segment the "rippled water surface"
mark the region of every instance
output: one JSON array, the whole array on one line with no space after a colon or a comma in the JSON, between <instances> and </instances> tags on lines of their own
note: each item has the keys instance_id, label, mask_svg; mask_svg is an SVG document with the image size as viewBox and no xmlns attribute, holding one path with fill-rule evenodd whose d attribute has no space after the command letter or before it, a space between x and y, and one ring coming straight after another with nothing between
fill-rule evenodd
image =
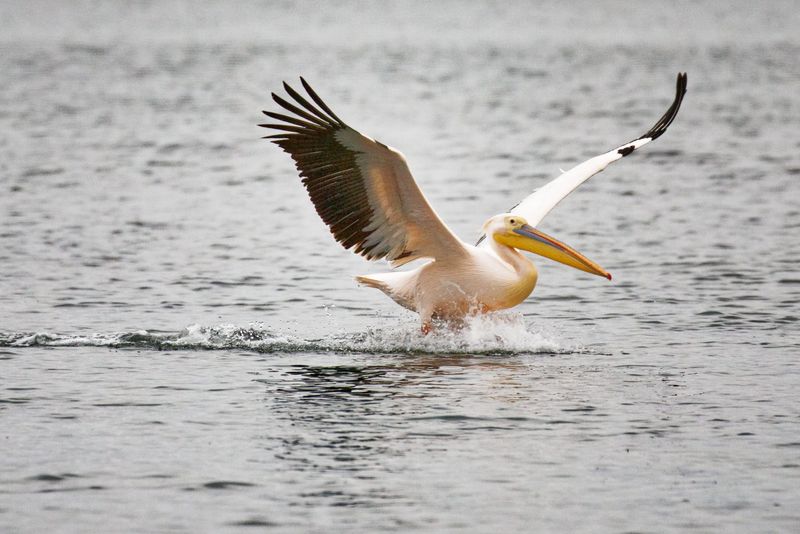
<instances>
[{"instance_id":1,"label":"rippled water surface","mask_svg":"<svg viewBox=\"0 0 800 534\"><path fill-rule=\"evenodd\" d=\"M339 3L335 9L311 3L102 3L8 2L0 5L0 420L0 532L37 532L404 531L521 532L797 531L800 527L800 335L800 240L800 44L794 3L631 3L581 4ZM689 72L689 90L680 114L665 136L591 180L540 224L614 273L612 283L542 260L535 294L509 314L471 321L462 332L420 336L417 319L374 290L356 287L352 275L386 270L341 250L315 214L287 156L261 139L256 123L282 81L305 75L345 121L404 152L429 200L460 237L474 241L484 219L507 208L565 168L644 133L670 103L677 71Z\"/></svg>"}]
</instances>

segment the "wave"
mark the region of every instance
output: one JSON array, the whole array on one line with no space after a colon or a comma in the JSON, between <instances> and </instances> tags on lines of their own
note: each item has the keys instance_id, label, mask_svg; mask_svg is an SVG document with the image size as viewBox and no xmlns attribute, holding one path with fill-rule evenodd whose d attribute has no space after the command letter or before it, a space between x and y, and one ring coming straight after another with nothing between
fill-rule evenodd
<instances>
[{"instance_id":1,"label":"wave","mask_svg":"<svg viewBox=\"0 0 800 534\"><path fill-rule=\"evenodd\" d=\"M345 333L316 338L307 338L279 332L261 323L252 323L245 327L227 324L213 326L191 325L179 332L164 332L143 330L118 333L97 333L81 335L40 332L28 333L0 333L0 347L98 347L161 350L244 350L265 353L332 352L376 354L424 354L435 353L458 354L505 354L574 352L527 328L521 315L481 316L468 320L462 328L455 330L442 329L425 336L420 333L417 325L404 324L399 326L372 328L364 332Z\"/></svg>"}]
</instances>

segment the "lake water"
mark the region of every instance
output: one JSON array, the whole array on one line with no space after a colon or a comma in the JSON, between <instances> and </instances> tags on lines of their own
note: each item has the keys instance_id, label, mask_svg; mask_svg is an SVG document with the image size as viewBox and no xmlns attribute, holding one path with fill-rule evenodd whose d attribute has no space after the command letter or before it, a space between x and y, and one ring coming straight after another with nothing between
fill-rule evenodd
<instances>
[{"instance_id":1,"label":"lake water","mask_svg":"<svg viewBox=\"0 0 800 534\"><path fill-rule=\"evenodd\" d=\"M0 6L0 532L524 532L800 531L800 245L800 18L793 2L562 3L338 3L336 9L309 2L229 3L16 2ZM661 139L610 167L561 204L540 226L597 261L615 275L612 283L541 259L537 290L524 304L500 318L475 320L461 333L420 336L418 319L374 290L356 287L353 275L386 270L340 249L314 211L286 154L260 138L261 109L274 109L268 94L303 74L345 122L403 151L431 203L459 236L472 242L487 217L502 212L563 169L644 133L669 105L677 71L688 71L689 89L677 120Z\"/></svg>"}]
</instances>

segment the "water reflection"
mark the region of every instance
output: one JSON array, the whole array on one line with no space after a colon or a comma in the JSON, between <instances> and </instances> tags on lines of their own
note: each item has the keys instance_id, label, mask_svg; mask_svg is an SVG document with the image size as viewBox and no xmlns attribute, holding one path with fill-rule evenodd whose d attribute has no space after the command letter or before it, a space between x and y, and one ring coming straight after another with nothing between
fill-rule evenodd
<instances>
[{"instance_id":1,"label":"water reflection","mask_svg":"<svg viewBox=\"0 0 800 534\"><path fill-rule=\"evenodd\" d=\"M387 493L380 484L365 483L417 469L406 457L420 454L420 448L445 448L454 440L463 438L461 430L485 430L503 425L462 405L464 387L474 388L472 397L485 396L487 401L514 401L523 385L513 377L524 371L526 364L515 358L446 356L396 358L385 363L357 365L290 365L271 377L258 379L266 388L266 404L272 416L286 424L274 453L285 471L291 473L314 472L317 480L314 491L304 491L300 498L318 500L330 505L376 504L388 498L402 499L401 495Z\"/></svg>"}]
</instances>

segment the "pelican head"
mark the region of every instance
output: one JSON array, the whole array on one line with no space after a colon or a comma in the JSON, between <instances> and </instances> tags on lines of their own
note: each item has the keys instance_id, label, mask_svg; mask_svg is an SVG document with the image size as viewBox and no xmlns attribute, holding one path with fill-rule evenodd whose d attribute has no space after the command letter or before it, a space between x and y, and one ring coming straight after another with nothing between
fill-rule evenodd
<instances>
[{"instance_id":1,"label":"pelican head","mask_svg":"<svg viewBox=\"0 0 800 534\"><path fill-rule=\"evenodd\" d=\"M571 247L529 225L525 218L516 214L506 213L491 217L483 226L484 233L496 242L502 245L531 252L586 272L607 278L611 280L611 275L596 263L590 260Z\"/></svg>"}]
</instances>

